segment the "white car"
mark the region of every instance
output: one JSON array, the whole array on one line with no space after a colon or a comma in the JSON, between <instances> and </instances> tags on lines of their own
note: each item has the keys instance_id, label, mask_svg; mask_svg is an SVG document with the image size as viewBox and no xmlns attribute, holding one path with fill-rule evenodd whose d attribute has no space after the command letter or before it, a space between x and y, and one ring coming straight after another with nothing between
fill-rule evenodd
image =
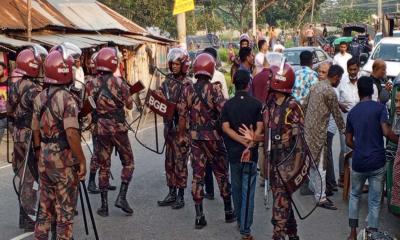
<instances>
[{"instance_id":1,"label":"white car","mask_svg":"<svg viewBox=\"0 0 400 240\"><path fill-rule=\"evenodd\" d=\"M377 32L374 38L373 43L374 46L378 44L383 37L383 36L382 32L378 32L378 34ZM400 37L400 30L394 30L393 33L393 37Z\"/></svg>"},{"instance_id":2,"label":"white car","mask_svg":"<svg viewBox=\"0 0 400 240\"><path fill-rule=\"evenodd\" d=\"M372 71L372 65L376 59L381 59L385 61L387 67L386 72L388 79L393 81L396 76L400 74L400 37L388 37L382 39L376 46L372 52L367 62L362 69L361 74L363 76L369 76Z\"/></svg>"}]
</instances>

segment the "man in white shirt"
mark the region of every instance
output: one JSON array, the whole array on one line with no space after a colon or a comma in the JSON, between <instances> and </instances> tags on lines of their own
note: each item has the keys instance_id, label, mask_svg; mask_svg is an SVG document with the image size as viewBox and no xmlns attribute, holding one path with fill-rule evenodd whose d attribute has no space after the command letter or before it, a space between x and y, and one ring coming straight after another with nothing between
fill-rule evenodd
<instances>
[{"instance_id":1,"label":"man in white shirt","mask_svg":"<svg viewBox=\"0 0 400 240\"><path fill-rule=\"evenodd\" d=\"M77 58L74 63L73 70L73 76L74 86L78 89L83 89L84 83L85 81L84 76L84 72L82 67L81 66L81 62L79 58Z\"/></svg>"},{"instance_id":2,"label":"man in white shirt","mask_svg":"<svg viewBox=\"0 0 400 240\"><path fill-rule=\"evenodd\" d=\"M348 53L347 52L348 47L346 42L342 42L340 43L339 52L334 56L334 60L333 63L342 67L345 73L347 72L347 61L351 59L352 57L352 55Z\"/></svg>"},{"instance_id":3,"label":"man in white shirt","mask_svg":"<svg viewBox=\"0 0 400 240\"><path fill-rule=\"evenodd\" d=\"M216 84L220 84L220 85L222 92L223 95L225 99L229 99L229 94L226 82L225 77L223 73L216 69L214 73L213 77L211 81L211 83Z\"/></svg>"},{"instance_id":4,"label":"man in white shirt","mask_svg":"<svg viewBox=\"0 0 400 240\"><path fill-rule=\"evenodd\" d=\"M259 52L256 54L255 59L255 67L256 67L254 76L255 75L262 71L263 67L264 69L264 62L266 53L267 55L268 49L268 42L264 39L262 39L258 41L258 46Z\"/></svg>"},{"instance_id":5,"label":"man in white shirt","mask_svg":"<svg viewBox=\"0 0 400 240\"><path fill-rule=\"evenodd\" d=\"M360 101L358 92L357 83L359 77L359 73L360 67L358 59L354 57L349 59L346 65L347 70L347 74L344 75L338 88L339 92L339 105L342 111L342 115L345 123L347 119L347 113ZM342 133L340 136L340 143L341 147L339 159L339 172L340 176L339 181L339 186L343 186L344 164L344 156L349 150L345 143L345 137Z\"/></svg>"},{"instance_id":6,"label":"man in white shirt","mask_svg":"<svg viewBox=\"0 0 400 240\"><path fill-rule=\"evenodd\" d=\"M276 43L273 48L273 52L283 53L283 52L285 48L281 43L281 41L279 40L277 40Z\"/></svg>"}]
</instances>

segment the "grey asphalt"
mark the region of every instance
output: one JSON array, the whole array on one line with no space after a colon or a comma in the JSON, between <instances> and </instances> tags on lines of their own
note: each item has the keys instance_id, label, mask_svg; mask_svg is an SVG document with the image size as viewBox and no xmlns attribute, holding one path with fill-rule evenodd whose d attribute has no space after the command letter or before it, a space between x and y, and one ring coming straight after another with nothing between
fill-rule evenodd
<instances>
[{"instance_id":1,"label":"grey asphalt","mask_svg":"<svg viewBox=\"0 0 400 240\"><path fill-rule=\"evenodd\" d=\"M118 192L110 192L109 196L110 208L110 216L106 218L99 217L95 212L95 218L100 237L104 240L155 240L172 239L176 240L191 239L217 239L224 240L241 239L235 223L229 224L224 222L223 202L219 196L214 200L204 200L205 215L208 222L207 227L201 230L194 230L194 205L190 195L191 183L191 176L189 180L188 189L185 196L186 206L180 210L173 210L169 207L158 207L156 202L167 194L165 179L163 156L155 154L146 150L137 143L131 134L131 143L134 150L135 160L135 171L128 195L128 199L135 211L133 217L126 216L118 209L112 206ZM306 220L297 220L299 235L303 240L345 240L348 232L347 203L341 199L341 190L331 198L340 210L332 211L319 208ZM17 199L12 187L12 172L11 167L3 166L0 170L0 240L7 240L23 234L22 230L18 229L18 222ZM272 234L271 215L271 210L265 210L263 203L263 188L257 187L255 201L254 222L252 228L252 233L256 239L271 239ZM400 236L400 219L393 216L387 212L386 200L382 207L380 224L382 229ZM80 214L75 218L74 231L75 240L88 239L95 239L92 231L88 237L84 233L84 227L80 208L78 208ZM112 172L116 178L112 183L119 186L120 182L118 177L122 166L113 153ZM361 205L360 222L363 227L367 212L366 194ZM100 204L100 195L89 195L94 213ZM338 140L336 136L335 141L335 159L337 159L338 149ZM32 236L22 239L33 239ZM85 150L89 160L88 150ZM218 192L216 187L216 196Z\"/></svg>"}]
</instances>

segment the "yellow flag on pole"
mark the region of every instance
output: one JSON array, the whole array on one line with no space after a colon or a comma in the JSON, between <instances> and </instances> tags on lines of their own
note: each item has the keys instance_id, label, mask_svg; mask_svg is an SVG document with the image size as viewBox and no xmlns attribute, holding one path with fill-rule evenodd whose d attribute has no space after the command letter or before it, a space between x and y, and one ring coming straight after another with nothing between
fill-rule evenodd
<instances>
[{"instance_id":1,"label":"yellow flag on pole","mask_svg":"<svg viewBox=\"0 0 400 240\"><path fill-rule=\"evenodd\" d=\"M173 11L173 15L175 15L189 11L194 10L195 4L194 5L194 0L175 0L174 8Z\"/></svg>"}]
</instances>

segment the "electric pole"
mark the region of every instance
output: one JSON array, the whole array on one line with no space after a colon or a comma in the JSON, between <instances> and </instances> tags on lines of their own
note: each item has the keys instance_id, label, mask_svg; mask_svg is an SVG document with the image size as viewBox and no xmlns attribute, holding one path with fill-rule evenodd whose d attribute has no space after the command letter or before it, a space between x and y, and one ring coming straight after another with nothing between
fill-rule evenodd
<instances>
[{"instance_id":1,"label":"electric pole","mask_svg":"<svg viewBox=\"0 0 400 240\"><path fill-rule=\"evenodd\" d=\"M186 42L186 22L185 13L181 13L177 15L177 25L178 35L178 39L180 46L184 48L185 49L187 49Z\"/></svg>"},{"instance_id":2,"label":"electric pole","mask_svg":"<svg viewBox=\"0 0 400 240\"><path fill-rule=\"evenodd\" d=\"M384 24L383 13L382 4L382 0L378 0L378 4L377 7L379 23L379 28L382 32L382 33L387 29L383 29L385 28Z\"/></svg>"},{"instance_id":3,"label":"electric pole","mask_svg":"<svg viewBox=\"0 0 400 240\"><path fill-rule=\"evenodd\" d=\"M378 10L377 8L378 13L378 17L381 19L383 16L383 11L382 0L378 0Z\"/></svg>"},{"instance_id":4,"label":"electric pole","mask_svg":"<svg viewBox=\"0 0 400 240\"><path fill-rule=\"evenodd\" d=\"M31 0L27 0L27 8L28 12L27 17L27 32L28 40L30 43L31 39L32 25L31 19L32 9L32 4Z\"/></svg>"}]
</instances>

